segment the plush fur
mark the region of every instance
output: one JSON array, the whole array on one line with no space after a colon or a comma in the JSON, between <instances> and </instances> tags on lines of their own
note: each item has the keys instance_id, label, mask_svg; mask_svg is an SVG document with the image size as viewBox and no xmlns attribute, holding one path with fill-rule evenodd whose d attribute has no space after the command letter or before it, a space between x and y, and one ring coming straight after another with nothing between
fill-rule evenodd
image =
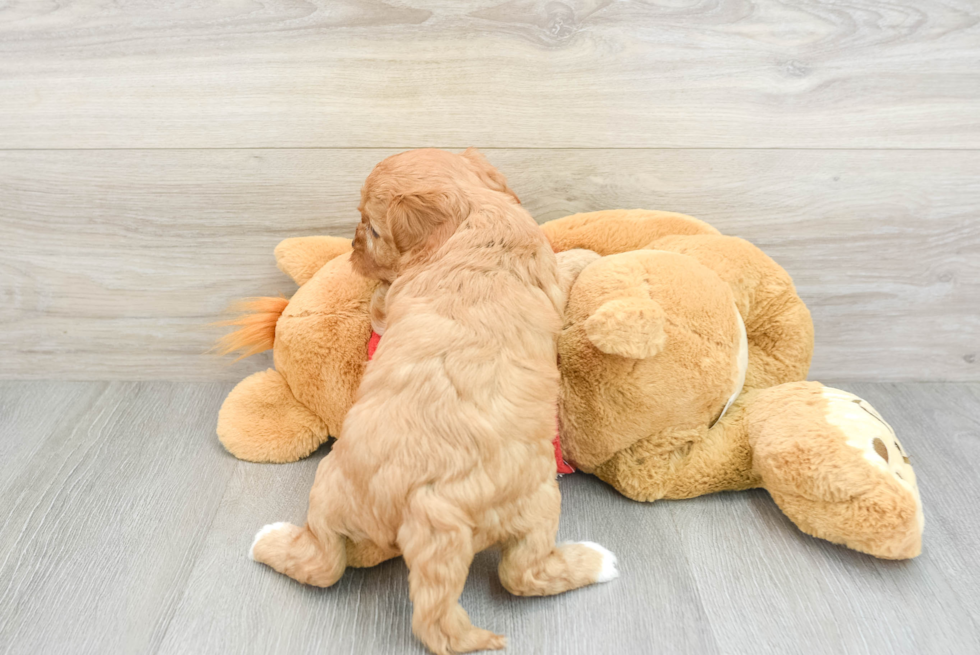
<instances>
[{"instance_id":1,"label":"plush fur","mask_svg":"<svg viewBox=\"0 0 980 655\"><path fill-rule=\"evenodd\" d=\"M622 253L643 248L655 240L669 235L718 235L718 231L707 223L686 215L673 212L634 209L630 210L618 209L576 214L546 223L541 227L557 253L575 249L589 249L603 256Z\"/></svg>"},{"instance_id":2,"label":"plush fur","mask_svg":"<svg viewBox=\"0 0 980 655\"><path fill-rule=\"evenodd\" d=\"M913 470L898 453L897 439L879 424L867 424L868 411L858 403L816 399L841 393L814 383L798 386L806 377L814 344L811 318L785 270L745 240L722 235L703 222L679 214L639 210L612 210L571 216L544 224L541 229L557 250L562 290L569 296L559 343L561 382L559 407L565 455L633 499L687 498L717 491L765 487L785 512L804 532L883 558L911 558L921 551L923 515ZM319 406L302 402L315 416L304 415L285 391L294 390L297 399L325 384L356 386L362 372L370 330L368 305L375 286L362 286L358 276L334 277L341 268L350 274L350 263L338 256L291 298L285 315L315 310L331 317L341 330L328 337L282 318L277 325L276 362L287 388L269 390L248 378L228 397L218 422L222 441L236 456L263 461L285 461L306 455L312 448L313 417L330 424L316 438L337 435L335 417L345 415L354 400L341 392L319 398ZM718 416L738 386L739 333L736 312L745 325L748 362L740 395L719 421ZM279 357L287 337L295 346L295 361ZM819 458L807 446L810 440L821 445ZM356 323L361 331L342 331ZM359 293L359 304L348 301Z\"/></svg>"},{"instance_id":3,"label":"plush fur","mask_svg":"<svg viewBox=\"0 0 980 655\"><path fill-rule=\"evenodd\" d=\"M500 580L510 592L523 595L555 594L596 582L609 575L610 554L588 544L555 545L561 503L552 446L558 387L556 343L564 302L555 255L537 225L507 190L504 179L471 151L464 155L426 149L396 155L379 164L366 181L352 258L353 268L390 286L383 295L385 335L367 368L333 451L321 462L311 493L306 526L279 524L258 534L251 556L302 583L328 587L340 578L352 554L362 562L402 554L408 566L414 633L436 654L502 648L505 638L473 626L458 601L474 554L495 544L501 545Z\"/></svg>"},{"instance_id":4,"label":"plush fur","mask_svg":"<svg viewBox=\"0 0 980 655\"><path fill-rule=\"evenodd\" d=\"M753 469L781 509L806 533L887 559L913 558L921 552L924 519L914 471L906 454L890 425L865 401L852 394L811 382L796 382L757 391L753 401L745 405L745 428L753 453Z\"/></svg>"},{"instance_id":5,"label":"plush fur","mask_svg":"<svg viewBox=\"0 0 980 655\"><path fill-rule=\"evenodd\" d=\"M805 532L885 559L908 558L920 554L923 515L914 473L893 431L866 401L816 383L804 383L813 349L813 329L809 314L785 271L756 247L743 240L706 231L700 221L681 226L682 218L672 214L660 227L681 234L660 234L643 248L601 258L583 269L571 288L559 348L562 378L560 413L563 451L567 459L583 470L594 473L633 499L688 498L718 491L765 487L784 512ZM626 229L634 214L617 214L606 224L592 215L571 216L544 226L554 243L581 246L593 239L600 243L624 243L631 232L647 236L658 228ZM719 415L738 386L740 329L736 317L744 321L748 362L740 395L719 421Z\"/></svg>"},{"instance_id":6,"label":"plush fur","mask_svg":"<svg viewBox=\"0 0 980 655\"><path fill-rule=\"evenodd\" d=\"M259 462L292 462L309 455L332 435L337 437L352 404L367 362L367 345L372 329L368 309L369 299L379 284L354 272L350 262L351 240L330 238L331 242L298 240L282 243L276 252L279 266L302 283L276 321L272 340L275 368L253 374L238 384L222 405L218 418L217 433L222 444L239 458ZM258 342L269 347L268 330L261 331L254 339L240 330L230 336L231 341ZM303 283L305 273L315 267L317 272ZM264 322L269 313L259 319Z\"/></svg>"}]
</instances>

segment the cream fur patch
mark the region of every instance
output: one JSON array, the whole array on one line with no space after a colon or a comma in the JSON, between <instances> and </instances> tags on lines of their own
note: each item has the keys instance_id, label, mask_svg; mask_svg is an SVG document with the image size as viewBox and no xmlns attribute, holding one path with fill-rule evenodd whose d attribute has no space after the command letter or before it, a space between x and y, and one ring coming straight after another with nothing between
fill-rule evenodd
<instances>
[{"instance_id":1,"label":"cream fur patch","mask_svg":"<svg viewBox=\"0 0 980 655\"><path fill-rule=\"evenodd\" d=\"M918 526L920 534L924 526L924 516L914 471L893 429L868 402L850 393L837 389L824 387L821 392L828 404L826 417L828 422L841 430L846 436L848 445L861 451L864 459L877 469L895 478L899 484L913 495L915 501Z\"/></svg>"},{"instance_id":2,"label":"cream fur patch","mask_svg":"<svg viewBox=\"0 0 980 655\"><path fill-rule=\"evenodd\" d=\"M731 406L741 393L744 387L748 364L748 351L747 334L744 322L737 307L733 305L739 327L740 335L739 346L737 356L737 374L735 390L728 400L721 413L710 427L713 427L724 416Z\"/></svg>"}]
</instances>

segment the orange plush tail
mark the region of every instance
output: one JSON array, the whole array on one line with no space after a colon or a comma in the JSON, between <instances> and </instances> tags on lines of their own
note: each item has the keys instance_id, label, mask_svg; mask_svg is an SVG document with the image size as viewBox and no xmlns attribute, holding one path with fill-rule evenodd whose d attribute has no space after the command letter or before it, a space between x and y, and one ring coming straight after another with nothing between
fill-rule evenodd
<instances>
[{"instance_id":1,"label":"orange plush tail","mask_svg":"<svg viewBox=\"0 0 980 655\"><path fill-rule=\"evenodd\" d=\"M242 312L236 318L215 324L223 326L240 326L238 329L220 338L213 349L220 355L226 355L237 351L241 353L236 361L272 348L274 344L276 324L289 301L283 297L257 297L243 300L232 306L232 311Z\"/></svg>"}]
</instances>

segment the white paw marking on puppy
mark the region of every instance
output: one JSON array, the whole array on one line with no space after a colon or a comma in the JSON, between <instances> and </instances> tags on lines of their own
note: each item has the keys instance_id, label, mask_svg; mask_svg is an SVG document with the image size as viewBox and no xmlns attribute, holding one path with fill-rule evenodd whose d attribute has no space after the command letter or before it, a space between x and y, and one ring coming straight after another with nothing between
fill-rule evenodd
<instances>
[{"instance_id":1,"label":"white paw marking on puppy","mask_svg":"<svg viewBox=\"0 0 980 655\"><path fill-rule=\"evenodd\" d=\"M598 576L596 582L601 583L611 581L619 576L618 563L617 557L610 551L604 547L594 542L583 541L578 543L598 552L602 557L602 565Z\"/></svg>"},{"instance_id":2,"label":"white paw marking on puppy","mask_svg":"<svg viewBox=\"0 0 980 655\"><path fill-rule=\"evenodd\" d=\"M275 523L266 525L257 532L249 550L249 555L250 559L255 560L254 551L255 546L260 540L262 538L271 532L280 529L287 524L283 522L277 522Z\"/></svg>"}]
</instances>

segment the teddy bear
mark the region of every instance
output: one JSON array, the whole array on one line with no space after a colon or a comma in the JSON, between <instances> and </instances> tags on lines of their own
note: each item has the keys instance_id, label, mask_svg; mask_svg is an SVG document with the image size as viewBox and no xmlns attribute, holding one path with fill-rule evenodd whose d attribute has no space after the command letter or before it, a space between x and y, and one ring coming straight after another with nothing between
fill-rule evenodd
<instances>
[{"instance_id":1,"label":"teddy bear","mask_svg":"<svg viewBox=\"0 0 980 655\"><path fill-rule=\"evenodd\" d=\"M804 532L881 558L902 559L919 555L924 516L912 466L893 429L870 404L854 395L805 380L813 349L813 323L788 274L755 246L688 217L670 216L670 229L658 234L632 225L663 223L643 212L597 212L566 217L542 226L560 257L580 247L598 252L572 282L559 347L562 386L559 407L561 444L566 458L578 469L598 476L626 496L641 501L688 498L719 491L765 487L782 511Z\"/></svg>"},{"instance_id":2,"label":"teddy bear","mask_svg":"<svg viewBox=\"0 0 980 655\"><path fill-rule=\"evenodd\" d=\"M243 358L272 348L275 368L251 374L234 387L219 411L217 434L227 450L240 459L256 462L292 463L309 455L332 436L339 435L343 420L352 405L368 358L368 345L373 336L368 301L379 284L356 273L350 264L351 240L328 236L287 238L275 247L276 265L300 286L291 298L252 298L234 306L243 313L238 318L220 323L240 328L220 339L215 349L221 354L240 351Z\"/></svg>"},{"instance_id":3,"label":"teddy bear","mask_svg":"<svg viewBox=\"0 0 980 655\"><path fill-rule=\"evenodd\" d=\"M788 274L757 247L683 214L642 210L610 210L570 216L541 225L557 254L568 293L565 320L558 343L562 384L558 407L558 470L578 470L598 476L629 498L640 501L692 497L724 490L765 488L783 512L804 532L881 558L902 559L920 553L923 516L914 471L892 428L864 399L806 380L813 348L812 321ZM305 457L339 431L378 336L372 329L368 305L377 285L353 272L349 261L350 241L333 237L287 238L275 250L277 265L301 286L292 298L253 298L244 314L230 323L241 328L223 339L220 349L248 354L272 348L275 368L249 376L234 388L220 410L217 431L222 444L238 458L262 462L290 462Z\"/></svg>"}]
</instances>

